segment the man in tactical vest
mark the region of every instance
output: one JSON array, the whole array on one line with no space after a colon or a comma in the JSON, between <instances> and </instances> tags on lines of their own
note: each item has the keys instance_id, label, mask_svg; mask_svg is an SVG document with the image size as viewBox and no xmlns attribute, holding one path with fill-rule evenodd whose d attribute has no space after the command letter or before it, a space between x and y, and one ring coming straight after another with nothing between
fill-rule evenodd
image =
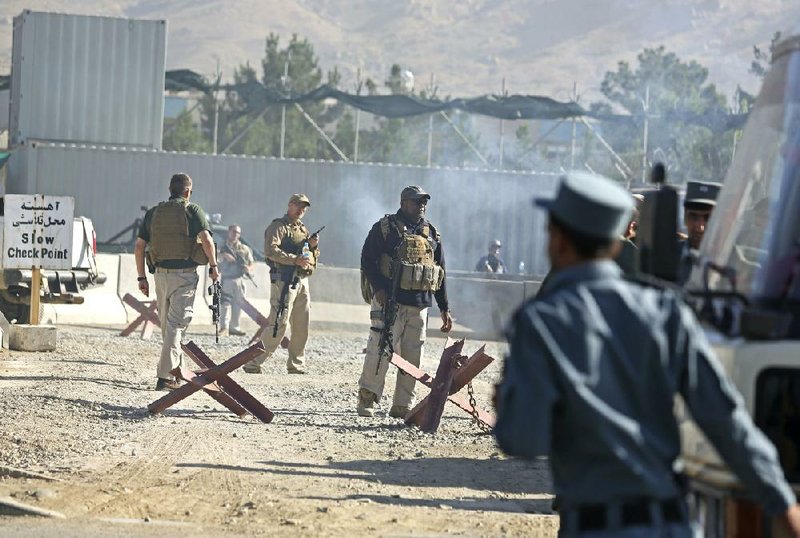
<instances>
[{"instance_id":1,"label":"man in tactical vest","mask_svg":"<svg viewBox=\"0 0 800 538\"><path fill-rule=\"evenodd\" d=\"M304 350L308 337L311 301L308 279L316 267L319 254L319 235L311 235L301 220L311 203L306 194L293 194L289 200L286 215L272 221L265 231L265 256L270 269L271 288L270 293L271 307L266 329L262 337L266 353L245 365L244 370L249 373L260 373L262 364L277 348L284 336L288 324L291 328L291 339L288 349L287 371L291 374L305 374Z\"/></svg>"},{"instance_id":2,"label":"man in tactical vest","mask_svg":"<svg viewBox=\"0 0 800 538\"><path fill-rule=\"evenodd\" d=\"M241 303L246 295L244 278L247 274L252 278L253 267L254 261L252 251L249 247L240 241L241 229L239 225L233 223L228 229L226 242L221 246L218 257L221 276L222 296L220 307L220 337L225 335L242 336L246 334L239 327L239 321L241 313Z\"/></svg>"},{"instance_id":3,"label":"man in tactical vest","mask_svg":"<svg viewBox=\"0 0 800 538\"><path fill-rule=\"evenodd\" d=\"M157 370L156 390L172 390L180 386L170 372L181 365L181 336L192 320L194 299L199 279L197 267L209 263L209 275L215 282L219 277L215 251L206 214L200 206L189 202L192 191L192 180L186 173L172 175L169 186L170 198L147 211L138 233L134 252L138 278L138 288L147 298L151 292L145 272L146 250L150 272L154 274L158 312L161 322L162 348Z\"/></svg>"},{"instance_id":4,"label":"man in tactical vest","mask_svg":"<svg viewBox=\"0 0 800 538\"><path fill-rule=\"evenodd\" d=\"M440 234L424 217L430 195L419 186L413 185L402 189L400 207L397 213L385 216L374 224L363 245L361 263L363 279L362 288L371 305L371 326L364 365L360 378L357 411L360 416L374 416L375 404L381 399L392 350L407 361L419 367L426 335L427 311L435 297L442 319L441 332L448 333L452 327L452 319L448 304L445 281L445 261ZM415 380L398 372L390 415L396 418L404 417L413 403ZM381 336L390 336L388 349L380 349ZM388 334L384 335L384 319L394 319Z\"/></svg>"}]
</instances>

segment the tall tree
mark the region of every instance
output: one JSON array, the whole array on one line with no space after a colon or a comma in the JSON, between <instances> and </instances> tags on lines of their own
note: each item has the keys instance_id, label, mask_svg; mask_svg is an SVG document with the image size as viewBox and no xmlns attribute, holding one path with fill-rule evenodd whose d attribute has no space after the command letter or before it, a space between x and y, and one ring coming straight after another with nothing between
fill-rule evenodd
<instances>
[{"instance_id":1,"label":"tall tree","mask_svg":"<svg viewBox=\"0 0 800 538\"><path fill-rule=\"evenodd\" d=\"M677 182L690 179L721 180L730 161L734 133L723 130L721 121L729 112L725 97L708 80L708 70L695 61L685 62L662 47L646 49L637 56L637 66L631 67L626 61L619 62L615 72L607 72L601 85L601 91L617 109L622 109L633 117L633 122L605 123L603 130L611 143L626 160L630 168L638 174L642 166L642 152L646 112L648 141L647 148L649 160L664 160L669 167L671 178ZM594 110L608 110L608 106L598 105Z\"/></svg>"},{"instance_id":2,"label":"tall tree","mask_svg":"<svg viewBox=\"0 0 800 538\"><path fill-rule=\"evenodd\" d=\"M773 35L767 52L762 51L760 47L756 45L753 46L753 52L754 56L750 67L749 72L761 78L765 76L769 66L775 46L781 37L781 31L776 31Z\"/></svg>"},{"instance_id":3,"label":"tall tree","mask_svg":"<svg viewBox=\"0 0 800 538\"><path fill-rule=\"evenodd\" d=\"M270 33L265 42L265 55L261 62L260 80L254 68L248 64L241 65L234 74L234 82L239 85L245 85L242 90L228 96L224 104L225 114L220 124L225 146L238 138L230 149L232 153L279 156L281 145L281 125L284 124L284 157L338 159L333 149L321 139L320 135L303 113L304 112L321 127L336 121L343 111L341 106L329 107L323 102L309 102L301 104L302 112L294 105L284 105L269 104L268 99L300 95L318 87L324 77L311 42L294 34L285 48L281 48L279 36ZM327 72L327 83L335 86L341 78L337 69Z\"/></svg>"},{"instance_id":4,"label":"tall tree","mask_svg":"<svg viewBox=\"0 0 800 538\"><path fill-rule=\"evenodd\" d=\"M191 114L187 111L183 111L178 117L173 120L165 122L165 129L162 146L165 151L209 152L210 145L201 132L200 128L195 123Z\"/></svg>"}]
</instances>

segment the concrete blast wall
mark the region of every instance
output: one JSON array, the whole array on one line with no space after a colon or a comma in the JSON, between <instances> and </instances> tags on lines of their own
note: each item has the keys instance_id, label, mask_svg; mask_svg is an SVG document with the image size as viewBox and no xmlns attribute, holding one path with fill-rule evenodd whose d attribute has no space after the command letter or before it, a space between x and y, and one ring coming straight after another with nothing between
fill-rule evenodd
<instances>
[{"instance_id":1,"label":"concrete blast wall","mask_svg":"<svg viewBox=\"0 0 800 538\"><path fill-rule=\"evenodd\" d=\"M194 179L193 199L209 213L222 213L224 223L241 223L245 239L263 249L263 231L272 219L284 215L290 194L305 191L313 202L305 220L311 230L327 224L322 239L322 263L342 267L359 267L362 244L372 224L385 214L398 210L400 190L408 184L419 184L432 194L427 216L442 234L449 269L471 271L493 237L503 241L503 258L515 273L521 260L529 274L545 275L548 265L545 254L545 214L531 206L533 196L549 195L555 190L556 176L486 171L312 161L254 157L206 155L106 147L36 143L18 148L11 158L7 192L75 196L76 214L93 218L99 241L107 240L143 214L139 206L151 206L166 198L169 178L174 172L187 171Z\"/></svg>"}]
</instances>

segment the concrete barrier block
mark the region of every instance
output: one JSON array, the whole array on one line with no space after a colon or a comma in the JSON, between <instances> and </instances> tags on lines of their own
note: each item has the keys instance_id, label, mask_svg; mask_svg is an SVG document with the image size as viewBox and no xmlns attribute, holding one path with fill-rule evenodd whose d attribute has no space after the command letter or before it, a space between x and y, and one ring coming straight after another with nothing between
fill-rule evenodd
<instances>
[{"instance_id":1,"label":"concrete barrier block","mask_svg":"<svg viewBox=\"0 0 800 538\"><path fill-rule=\"evenodd\" d=\"M0 313L0 330L2 344L2 348L7 349L9 348L9 334L11 325L2 313Z\"/></svg>"},{"instance_id":2,"label":"concrete barrier block","mask_svg":"<svg viewBox=\"0 0 800 538\"><path fill-rule=\"evenodd\" d=\"M138 293L137 273L134 256L133 254L118 254L118 269L117 273L116 290L117 295L121 298L127 293ZM152 282L153 276L147 273L148 279ZM109 286L110 282L108 282L104 285Z\"/></svg>"},{"instance_id":3,"label":"concrete barrier block","mask_svg":"<svg viewBox=\"0 0 800 538\"><path fill-rule=\"evenodd\" d=\"M53 351L56 349L57 333L57 327L50 325L37 325L15 324L11 326L9 338L9 345L10 349L18 351L31 351L35 352L46 351Z\"/></svg>"},{"instance_id":4,"label":"concrete barrier block","mask_svg":"<svg viewBox=\"0 0 800 538\"><path fill-rule=\"evenodd\" d=\"M99 324L126 324L137 316L133 316L129 319L120 297L118 296L121 260L125 257L132 261L132 255L106 254L98 254L96 258L98 270L106 275L107 279L105 283L92 286L80 292L84 299L83 304L47 304L40 322L58 324L82 323ZM136 294L135 268L133 274L133 288L127 291ZM48 315L48 311L55 312L55 318L51 319Z\"/></svg>"},{"instance_id":5,"label":"concrete barrier block","mask_svg":"<svg viewBox=\"0 0 800 538\"><path fill-rule=\"evenodd\" d=\"M320 266L310 278L309 283L312 300L323 302L356 305L365 305L361 295L360 278L360 269Z\"/></svg>"},{"instance_id":6,"label":"concrete barrier block","mask_svg":"<svg viewBox=\"0 0 800 538\"><path fill-rule=\"evenodd\" d=\"M473 330L476 337L494 339L501 337L504 329L514 311L520 306L524 299L525 281L510 281L475 278L452 277L447 280L448 296L451 308L457 321Z\"/></svg>"},{"instance_id":7,"label":"concrete barrier block","mask_svg":"<svg viewBox=\"0 0 800 538\"><path fill-rule=\"evenodd\" d=\"M542 281L525 281L524 299L527 300L535 297L541 287Z\"/></svg>"},{"instance_id":8,"label":"concrete barrier block","mask_svg":"<svg viewBox=\"0 0 800 538\"><path fill-rule=\"evenodd\" d=\"M269 300L270 292L270 284L269 267L264 263L257 262L254 266L253 280L255 281L256 287L247 279L244 280L246 289L247 297L255 299L264 299Z\"/></svg>"}]
</instances>

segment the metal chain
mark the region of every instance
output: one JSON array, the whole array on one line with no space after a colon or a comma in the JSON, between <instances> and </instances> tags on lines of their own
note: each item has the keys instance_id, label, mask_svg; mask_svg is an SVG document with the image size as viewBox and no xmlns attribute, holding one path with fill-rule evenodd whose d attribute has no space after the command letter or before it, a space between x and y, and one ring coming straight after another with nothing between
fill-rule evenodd
<instances>
[{"instance_id":1,"label":"metal chain","mask_svg":"<svg viewBox=\"0 0 800 538\"><path fill-rule=\"evenodd\" d=\"M477 402L474 393L474 389L471 381L469 381L467 385L467 390L469 398L469 403L471 407L470 413L474 421L478 426L481 431L486 434L491 433L491 428L481 420L477 411Z\"/></svg>"}]
</instances>

